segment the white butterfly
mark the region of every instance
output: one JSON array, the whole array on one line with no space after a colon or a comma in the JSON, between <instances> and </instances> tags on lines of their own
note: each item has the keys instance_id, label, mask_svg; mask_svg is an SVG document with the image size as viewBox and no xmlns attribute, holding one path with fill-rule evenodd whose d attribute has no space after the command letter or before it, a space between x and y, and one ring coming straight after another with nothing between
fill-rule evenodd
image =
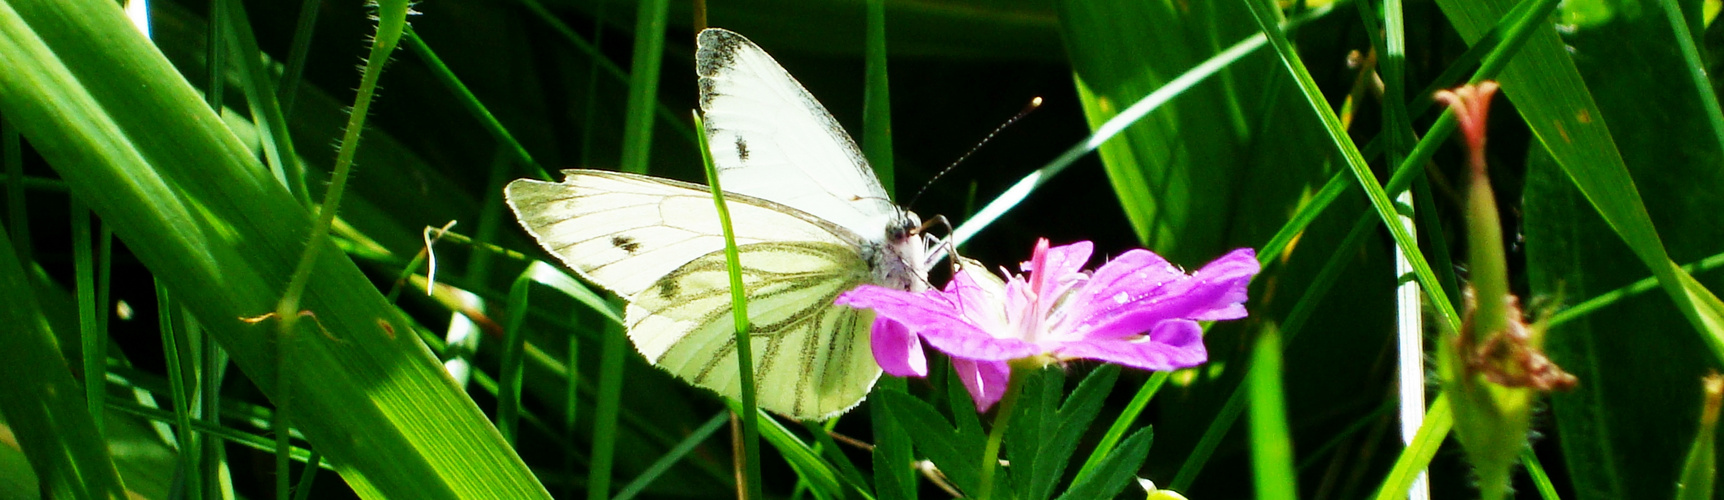
<instances>
[{"instance_id":1,"label":"white butterfly","mask_svg":"<svg viewBox=\"0 0 1724 500\"><path fill-rule=\"evenodd\" d=\"M826 419L856 406L866 395L881 372L872 357L869 336L873 313L832 304L837 295L865 282L915 291L926 288L926 236L918 234L919 218L893 205L855 144L823 107L767 53L742 36L720 28L700 32L696 59L706 133L731 214L747 294L758 406L800 419ZM567 170L561 184L524 179L508 184L505 197L521 223L543 247L581 275L628 300L625 322L630 340L649 361L693 383L732 398L740 397L731 302L722 234L709 189L704 186L648 176L597 170Z\"/></svg>"}]
</instances>

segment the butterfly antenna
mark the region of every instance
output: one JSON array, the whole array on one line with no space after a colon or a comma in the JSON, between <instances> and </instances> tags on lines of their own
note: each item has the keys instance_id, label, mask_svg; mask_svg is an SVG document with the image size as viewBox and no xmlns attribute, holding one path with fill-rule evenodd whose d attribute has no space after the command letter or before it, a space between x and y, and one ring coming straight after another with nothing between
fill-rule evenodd
<instances>
[{"instance_id":1,"label":"butterfly antenna","mask_svg":"<svg viewBox=\"0 0 1724 500\"><path fill-rule=\"evenodd\" d=\"M1037 109L1042 104L1043 100L1040 96L1033 98L1022 110L989 133L968 151L927 181L905 206L912 207L933 183L949 172L953 170L976 152L983 146L1005 129Z\"/></svg>"}]
</instances>

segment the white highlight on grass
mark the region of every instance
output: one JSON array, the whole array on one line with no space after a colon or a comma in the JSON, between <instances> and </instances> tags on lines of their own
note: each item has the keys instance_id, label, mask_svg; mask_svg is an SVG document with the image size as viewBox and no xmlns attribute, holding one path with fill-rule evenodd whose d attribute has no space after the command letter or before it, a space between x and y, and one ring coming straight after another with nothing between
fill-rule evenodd
<instances>
[{"instance_id":1,"label":"white highlight on grass","mask_svg":"<svg viewBox=\"0 0 1724 500\"><path fill-rule=\"evenodd\" d=\"M937 262L946 256L945 248L960 246L982 229L1024 200L1029 194L1080 158L1090 153L1140 119L1211 76L1267 44L1266 36L1259 33L1237 43L1161 86L1099 126L1088 138L1070 148L1048 164L1028 175L992 201L954 230L950 239L956 244L937 249L933 262ZM1330 13L1332 5L1311 10L1281 26L1286 29Z\"/></svg>"},{"instance_id":2,"label":"white highlight on grass","mask_svg":"<svg viewBox=\"0 0 1724 500\"><path fill-rule=\"evenodd\" d=\"M124 7L124 11L127 17L146 39L151 39L151 30L148 17L148 0L127 0Z\"/></svg>"},{"instance_id":3,"label":"white highlight on grass","mask_svg":"<svg viewBox=\"0 0 1724 500\"><path fill-rule=\"evenodd\" d=\"M1425 378L1421 294L1420 286L1412 277L1414 270L1405 252L1396 251L1394 274L1400 282L1396 291L1397 313L1399 411L1403 443L1410 446L1422 424L1425 411ZM1410 236L1417 237L1411 216L1413 203L1412 193L1409 189L1395 199L1402 213L1397 219ZM1429 500L1428 477L1422 470L1409 489L1408 496L1409 500Z\"/></svg>"},{"instance_id":4,"label":"white highlight on grass","mask_svg":"<svg viewBox=\"0 0 1724 500\"><path fill-rule=\"evenodd\" d=\"M458 310L451 313L450 325L445 337L447 348L454 352L462 354L452 356L444 364L445 368L460 387L465 387L470 379L472 368L466 356L477 351L478 345L483 335L479 327L468 317ZM484 312L484 301L473 293L453 287L445 287L446 291L465 309Z\"/></svg>"}]
</instances>

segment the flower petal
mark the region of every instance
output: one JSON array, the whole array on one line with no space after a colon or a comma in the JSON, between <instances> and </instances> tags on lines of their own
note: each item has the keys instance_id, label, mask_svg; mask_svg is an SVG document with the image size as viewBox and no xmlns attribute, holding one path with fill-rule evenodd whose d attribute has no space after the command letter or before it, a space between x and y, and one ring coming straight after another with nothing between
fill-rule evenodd
<instances>
[{"instance_id":1,"label":"flower petal","mask_svg":"<svg viewBox=\"0 0 1724 500\"><path fill-rule=\"evenodd\" d=\"M1089 241L1078 241L1071 244L1048 248L1044 264L1040 271L1047 274L1049 279L1057 280L1068 275L1080 273L1083 266L1087 263L1093 252L1093 243Z\"/></svg>"},{"instance_id":2,"label":"flower petal","mask_svg":"<svg viewBox=\"0 0 1724 500\"><path fill-rule=\"evenodd\" d=\"M959 306L943 292L914 293L871 285L862 285L839 296L834 303L853 307L873 309L879 318L888 318L899 323L909 331L924 338L936 349L952 355L987 361L1007 360L1028 356L1042 352L1037 346L1017 339L992 337L989 332L966 318ZM999 308L996 302L964 305L965 307Z\"/></svg>"},{"instance_id":3,"label":"flower petal","mask_svg":"<svg viewBox=\"0 0 1724 500\"><path fill-rule=\"evenodd\" d=\"M1103 266L1081 291L1070 314L1076 322L1068 338L1120 338L1138 335L1169 319L1179 318L1208 321L1245 317L1246 287L1260 268L1250 248L1237 250L1212 262L1191 276L1186 276L1154 254L1144 250L1131 250Z\"/></svg>"},{"instance_id":4,"label":"flower petal","mask_svg":"<svg viewBox=\"0 0 1724 500\"><path fill-rule=\"evenodd\" d=\"M1223 288L1225 295L1217 301L1227 305L1190 317L1199 321L1212 321L1244 318L1247 314L1243 304L1248 300L1247 288L1251 279L1260 271L1261 267L1255 256L1254 250L1247 248L1241 248L1211 262L1195 274L1195 278L1203 282Z\"/></svg>"},{"instance_id":5,"label":"flower petal","mask_svg":"<svg viewBox=\"0 0 1724 500\"><path fill-rule=\"evenodd\" d=\"M1003 361L976 361L953 356L951 360L956 373L969 391L979 413L985 412L1002 398L1009 384L1010 370L1009 365Z\"/></svg>"},{"instance_id":6,"label":"flower petal","mask_svg":"<svg viewBox=\"0 0 1724 500\"><path fill-rule=\"evenodd\" d=\"M1135 336L1130 339L1091 339L1065 343L1058 348L1058 356L1065 358L1083 358L1099 360L1151 371L1166 371L1198 365L1207 361L1207 352L1202 342L1202 329L1195 321L1179 319L1160 322L1148 336Z\"/></svg>"},{"instance_id":7,"label":"flower petal","mask_svg":"<svg viewBox=\"0 0 1724 500\"><path fill-rule=\"evenodd\" d=\"M920 339L901 324L886 317L880 316L873 321L871 340L872 351L875 361L888 374L900 377L926 377L928 372L926 357L923 352Z\"/></svg>"}]
</instances>

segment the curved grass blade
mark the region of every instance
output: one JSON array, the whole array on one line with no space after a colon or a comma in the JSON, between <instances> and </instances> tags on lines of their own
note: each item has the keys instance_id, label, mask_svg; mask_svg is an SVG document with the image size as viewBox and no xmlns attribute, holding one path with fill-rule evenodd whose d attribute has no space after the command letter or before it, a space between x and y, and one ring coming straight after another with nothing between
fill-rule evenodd
<instances>
[{"instance_id":1,"label":"curved grass blade","mask_svg":"<svg viewBox=\"0 0 1724 500\"><path fill-rule=\"evenodd\" d=\"M0 308L0 321L14 328L0 338L0 378L8 382L0 385L0 410L40 482L40 493L51 497L78 499L124 498L125 490L107 447L96 427L67 361L62 355L8 238L0 234L0 296L9 306ZM19 19L6 5L0 5L0 49L9 46L5 36L17 27Z\"/></svg>"},{"instance_id":2,"label":"curved grass blade","mask_svg":"<svg viewBox=\"0 0 1724 500\"><path fill-rule=\"evenodd\" d=\"M1279 331L1270 324L1263 332L1254 350L1252 369L1248 377L1251 397L1249 425L1251 439L1252 471L1256 498L1274 500L1291 500L1297 498L1296 475L1293 466L1293 453L1281 380L1281 345Z\"/></svg>"},{"instance_id":3,"label":"curved grass blade","mask_svg":"<svg viewBox=\"0 0 1724 500\"><path fill-rule=\"evenodd\" d=\"M646 173L652 135L653 111L657 102L658 75L662 60L668 4L666 0L641 1L637 10L632 75L629 79L629 96L624 129L620 169L626 172ZM596 406L592 460L587 482L589 500L602 500L609 497L616 438L616 429L622 388L623 368L627 341L621 326L607 326L601 346L599 373L598 401Z\"/></svg>"},{"instance_id":4,"label":"curved grass blade","mask_svg":"<svg viewBox=\"0 0 1724 500\"><path fill-rule=\"evenodd\" d=\"M1374 497L1377 500L1394 500L1406 497L1408 490L1427 467L1438 450L1453 424L1453 416L1451 412L1447 394L1437 396L1425 414L1422 424L1411 443L1402 452Z\"/></svg>"},{"instance_id":5,"label":"curved grass blade","mask_svg":"<svg viewBox=\"0 0 1724 500\"><path fill-rule=\"evenodd\" d=\"M757 387L754 375L750 329L747 308L747 289L743 282L737 247L729 213L716 168L713 164L709 147L703 134L699 142L704 168L716 209L725 244L726 265L732 302L732 315L734 322L735 349L739 373L741 392L739 417L742 423L742 457L744 461L744 498L763 498L759 459L759 430L756 394ZM697 128L705 130L700 118L696 112L694 117Z\"/></svg>"},{"instance_id":6,"label":"curved grass blade","mask_svg":"<svg viewBox=\"0 0 1724 500\"><path fill-rule=\"evenodd\" d=\"M441 368L412 336L389 337L390 331L409 331L364 275L331 247L321 254L303 304L317 319L302 322L294 363L284 371L275 356L273 328L238 320L270 311L310 235L310 216L260 165L152 45L139 36L114 3L89 1L13 1L0 8L0 86L0 106L65 180L69 188L107 222L137 256L209 329L266 394L278 395L278 372L287 374L295 387L293 404L309 416L298 422L305 435L335 462L349 484L362 494L375 497L447 498L493 494L524 498L549 496L466 396L454 388ZM349 438L357 432L367 437L360 443Z\"/></svg>"}]
</instances>

